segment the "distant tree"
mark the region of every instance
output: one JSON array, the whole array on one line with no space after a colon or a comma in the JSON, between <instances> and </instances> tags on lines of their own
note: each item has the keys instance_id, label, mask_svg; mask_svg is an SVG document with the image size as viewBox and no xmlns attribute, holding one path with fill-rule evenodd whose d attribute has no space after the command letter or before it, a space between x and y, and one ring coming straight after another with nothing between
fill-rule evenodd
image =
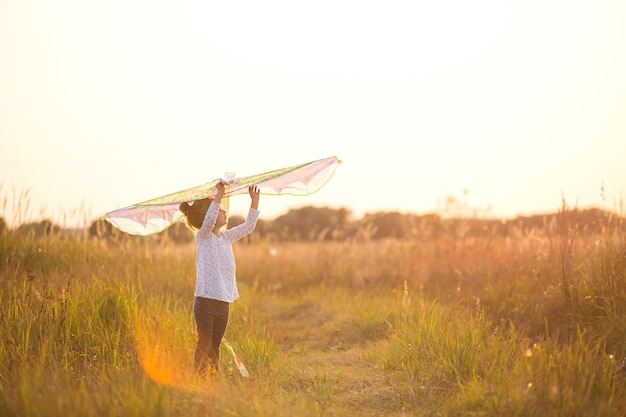
<instances>
[{"instance_id":1,"label":"distant tree","mask_svg":"<svg viewBox=\"0 0 626 417\"><path fill-rule=\"evenodd\" d=\"M320 208L311 206L308 206L297 209L292 209L288 213L277 218L273 222L272 227L273 231L280 239L291 240L330 240L344 237L348 231L351 212L345 208L335 209L324 207Z\"/></svg>"},{"instance_id":2,"label":"distant tree","mask_svg":"<svg viewBox=\"0 0 626 417\"><path fill-rule=\"evenodd\" d=\"M592 208L579 211L576 219L582 228L588 231L601 232L612 224L616 225L619 216L612 215L611 213L597 208Z\"/></svg>"},{"instance_id":3,"label":"distant tree","mask_svg":"<svg viewBox=\"0 0 626 417\"><path fill-rule=\"evenodd\" d=\"M186 243L190 242L194 239L192 230L182 221L178 221L173 224L167 229L165 231L166 236L170 239L177 243Z\"/></svg>"},{"instance_id":4,"label":"distant tree","mask_svg":"<svg viewBox=\"0 0 626 417\"><path fill-rule=\"evenodd\" d=\"M254 233L245 237L244 240L245 242L265 238L271 235L272 230L271 227L271 221L266 220L258 218ZM245 222L245 218L238 215L234 215L228 218L228 223L227 228L231 228L239 225Z\"/></svg>"},{"instance_id":5,"label":"distant tree","mask_svg":"<svg viewBox=\"0 0 626 417\"><path fill-rule=\"evenodd\" d=\"M39 222L34 222L22 225L18 227L17 232L21 234L31 234L36 236L40 236L49 235L53 233L58 232L59 228L52 223L51 221L46 219Z\"/></svg>"},{"instance_id":6,"label":"distant tree","mask_svg":"<svg viewBox=\"0 0 626 417\"><path fill-rule=\"evenodd\" d=\"M101 219L97 219L90 224L89 231L89 236L92 237L106 238L110 238L114 236L114 228L112 224Z\"/></svg>"},{"instance_id":7,"label":"distant tree","mask_svg":"<svg viewBox=\"0 0 626 417\"><path fill-rule=\"evenodd\" d=\"M405 239L412 235L412 225L407 215L404 215L398 212L379 212L375 213L367 213L360 222L361 226L372 230L371 237L375 239L392 237L391 238Z\"/></svg>"},{"instance_id":8,"label":"distant tree","mask_svg":"<svg viewBox=\"0 0 626 417\"><path fill-rule=\"evenodd\" d=\"M259 238L266 238L272 234L273 227L273 223L271 220L259 219L258 218L254 233L248 236L252 238L258 237Z\"/></svg>"},{"instance_id":9,"label":"distant tree","mask_svg":"<svg viewBox=\"0 0 626 417\"><path fill-rule=\"evenodd\" d=\"M441 217L437 214L425 214L423 215L410 215L412 227L412 233L413 237L422 239L435 238L442 234L444 226Z\"/></svg>"},{"instance_id":10,"label":"distant tree","mask_svg":"<svg viewBox=\"0 0 626 417\"><path fill-rule=\"evenodd\" d=\"M228 216L228 221L227 228L231 228L243 223L244 223L245 219L244 217L238 215Z\"/></svg>"}]
</instances>

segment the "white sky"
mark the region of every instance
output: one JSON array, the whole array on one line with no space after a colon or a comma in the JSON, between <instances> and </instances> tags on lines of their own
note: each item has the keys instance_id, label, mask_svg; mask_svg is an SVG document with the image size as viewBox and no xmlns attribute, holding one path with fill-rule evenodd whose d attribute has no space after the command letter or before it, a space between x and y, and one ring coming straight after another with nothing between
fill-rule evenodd
<instances>
[{"instance_id":1,"label":"white sky","mask_svg":"<svg viewBox=\"0 0 626 417\"><path fill-rule=\"evenodd\" d=\"M356 215L385 210L420 213L440 211L448 195L500 217L558 210L563 195L572 206L614 209L626 186L626 4L623 0L461 1L178 1L0 0L0 197L28 188L31 210L71 222L81 210L94 219L111 210L210 181L231 170L246 176L335 155L344 161L333 178L319 193L309 197L266 197L261 200L262 217L271 218L303 205L347 207ZM246 196L233 198L233 214L242 213L249 203ZM13 220L10 204L0 204L0 216Z\"/></svg>"}]
</instances>

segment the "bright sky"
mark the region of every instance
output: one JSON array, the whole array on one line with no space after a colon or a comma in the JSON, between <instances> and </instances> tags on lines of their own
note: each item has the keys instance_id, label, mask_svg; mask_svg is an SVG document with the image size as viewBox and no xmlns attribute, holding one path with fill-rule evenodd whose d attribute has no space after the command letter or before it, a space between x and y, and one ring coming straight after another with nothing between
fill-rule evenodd
<instances>
[{"instance_id":1,"label":"bright sky","mask_svg":"<svg viewBox=\"0 0 626 417\"><path fill-rule=\"evenodd\" d=\"M309 197L266 197L261 200L262 217L271 218L303 205L347 207L358 217L367 212L395 210L418 213L440 211L449 195L499 217L557 211L563 195L572 206L614 209L626 187L626 4L623 0L363 1L180 1L0 0L0 180L4 197L13 189L30 191L30 210L70 222L82 209L95 219L105 212L212 180L232 170L242 177L335 155L343 160L333 179L318 193ZM242 212L250 201L245 196L233 198L233 214ZM11 224L11 209L5 205L1 214Z\"/></svg>"}]
</instances>

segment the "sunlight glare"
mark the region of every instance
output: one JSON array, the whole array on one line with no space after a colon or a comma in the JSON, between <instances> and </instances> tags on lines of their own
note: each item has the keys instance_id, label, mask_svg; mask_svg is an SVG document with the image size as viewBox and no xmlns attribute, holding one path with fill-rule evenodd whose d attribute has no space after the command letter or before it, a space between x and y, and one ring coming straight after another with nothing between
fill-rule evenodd
<instances>
[{"instance_id":1,"label":"sunlight glare","mask_svg":"<svg viewBox=\"0 0 626 417\"><path fill-rule=\"evenodd\" d=\"M185 2L185 16L197 34L208 39L214 48L224 55L243 64L261 68L285 71L294 76L364 79L408 79L429 78L478 60L489 54L507 29L508 11L502 2L486 1L471 4L455 1L423 3L397 2L381 4L346 1L322 1L304 5L287 1L251 2L204 3L190 0Z\"/></svg>"}]
</instances>

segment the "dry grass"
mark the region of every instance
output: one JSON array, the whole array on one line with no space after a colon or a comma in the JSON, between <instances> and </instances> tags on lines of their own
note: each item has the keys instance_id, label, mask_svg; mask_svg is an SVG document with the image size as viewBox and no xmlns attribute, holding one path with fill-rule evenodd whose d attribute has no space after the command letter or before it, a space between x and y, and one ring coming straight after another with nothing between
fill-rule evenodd
<instances>
[{"instance_id":1,"label":"dry grass","mask_svg":"<svg viewBox=\"0 0 626 417\"><path fill-rule=\"evenodd\" d=\"M365 240L346 242L282 243L259 241L235 246L242 299L233 304L231 321L226 335L252 375L242 379L225 350L222 372L210 381L196 380L191 369L195 332L192 313L195 248L150 240L130 239L113 242L59 234L37 237L6 229L0 237L0 414L10 416L135 416L178 415L287 416L329 415L520 416L567 415L621 416L626 412L623 381L618 368L626 350L626 254L621 217L597 234L568 229L565 223L547 225L543 230L514 230L505 237L487 230L479 235L467 235L461 230L423 241ZM563 222L574 212L563 207Z\"/></svg>"}]
</instances>

